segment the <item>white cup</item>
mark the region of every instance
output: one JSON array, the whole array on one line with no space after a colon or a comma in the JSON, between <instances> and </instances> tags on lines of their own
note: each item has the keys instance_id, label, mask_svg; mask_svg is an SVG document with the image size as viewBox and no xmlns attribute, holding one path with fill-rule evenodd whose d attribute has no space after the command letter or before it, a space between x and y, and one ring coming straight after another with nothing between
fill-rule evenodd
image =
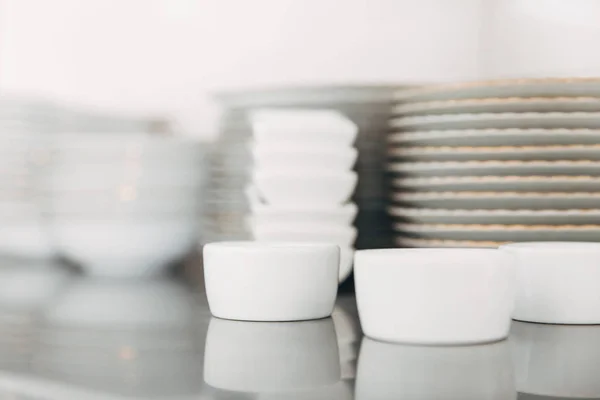
<instances>
[{"instance_id":1,"label":"white cup","mask_svg":"<svg viewBox=\"0 0 600 400\"><path fill-rule=\"evenodd\" d=\"M503 246L500 249L514 255L517 279L516 308L513 317L517 320L542 323L571 324L600 324L600 243L570 242L530 242L528 243L516 243Z\"/></svg>"},{"instance_id":2,"label":"white cup","mask_svg":"<svg viewBox=\"0 0 600 400\"><path fill-rule=\"evenodd\" d=\"M427 346L409 346L378 342L365 337L361 346L357 371L355 399L360 400L424 399L502 400L516 399L517 395L512 367L510 349L507 341L484 345L447 347Z\"/></svg>"},{"instance_id":3,"label":"white cup","mask_svg":"<svg viewBox=\"0 0 600 400\"><path fill-rule=\"evenodd\" d=\"M340 249L337 245L320 243L219 242L206 245L203 251L206 292L211 312L215 317L237 320L264 321L293 321L324 318L330 316L333 310L337 292L340 257Z\"/></svg>"},{"instance_id":4,"label":"white cup","mask_svg":"<svg viewBox=\"0 0 600 400\"><path fill-rule=\"evenodd\" d=\"M358 310L364 334L374 339L393 342L427 344L468 344L498 341L508 336L514 300L514 274L510 256L501 251L493 249L385 249L357 251L355 255L355 282Z\"/></svg>"}]
</instances>

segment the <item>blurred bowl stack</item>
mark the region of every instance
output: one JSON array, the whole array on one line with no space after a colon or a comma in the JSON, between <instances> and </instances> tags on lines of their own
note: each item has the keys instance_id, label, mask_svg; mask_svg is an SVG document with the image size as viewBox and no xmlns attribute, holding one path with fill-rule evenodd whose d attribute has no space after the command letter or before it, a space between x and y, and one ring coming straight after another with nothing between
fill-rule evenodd
<instances>
[{"instance_id":1,"label":"blurred bowl stack","mask_svg":"<svg viewBox=\"0 0 600 400\"><path fill-rule=\"evenodd\" d=\"M251 148L254 165L252 181L248 193L251 209L251 216L248 220L254 240L272 241L329 242L338 244L341 249L340 282L344 281L351 272L354 243L357 233L352 224L357 212L357 206L349 200L357 184L357 175L352 169L357 157L357 150L351 146L357 135L357 126L338 112L326 110L261 109L252 113L251 118L254 139Z\"/></svg>"},{"instance_id":2,"label":"blurred bowl stack","mask_svg":"<svg viewBox=\"0 0 600 400\"><path fill-rule=\"evenodd\" d=\"M244 223L249 210L249 205L244 195L252 167L252 158L248 145L252 132L248 116L249 112L262 108L322 109L337 110L354 122L358 127L358 134L354 144L358 151L358 159L354 166L358 181L352 200L358 207L358 213L354 222L358 232L355 245L356 249L390 247L393 238L390 219L386 212L388 193L388 180L385 173L386 155L385 139L388 129L387 125L390 115L392 94L396 87L390 86L317 86L298 88L285 88L266 90L247 90L219 94L217 99L224 109L220 129L220 135L212 153L210 200L210 215L213 231L212 240L231 239L249 239L252 235Z\"/></svg>"},{"instance_id":3,"label":"blurred bowl stack","mask_svg":"<svg viewBox=\"0 0 600 400\"><path fill-rule=\"evenodd\" d=\"M389 212L396 219L397 245L412 247L489 247L504 242L546 240L569 241L600 241L600 78L547 78L476 82L434 86L397 92L393 118L390 123L393 130L388 139L389 164L387 169L394 174L392 200Z\"/></svg>"},{"instance_id":4,"label":"blurred bowl stack","mask_svg":"<svg viewBox=\"0 0 600 400\"><path fill-rule=\"evenodd\" d=\"M141 132L128 134L84 133L55 135L51 149L51 160L44 176L42 187L45 193L44 210L50 236L58 254L79 265L91 275L126 277L157 274L169 264L183 259L198 240L201 209L201 192L204 149L200 142L174 137L156 136Z\"/></svg>"},{"instance_id":5,"label":"blurred bowl stack","mask_svg":"<svg viewBox=\"0 0 600 400\"><path fill-rule=\"evenodd\" d=\"M3 154L0 161L0 257L13 259L34 260L45 259L53 256L52 247L44 230L39 208L39 193L38 182L40 173L47 160L46 145L58 127L56 108L51 102L23 98L12 96L0 96L0 141Z\"/></svg>"}]
</instances>

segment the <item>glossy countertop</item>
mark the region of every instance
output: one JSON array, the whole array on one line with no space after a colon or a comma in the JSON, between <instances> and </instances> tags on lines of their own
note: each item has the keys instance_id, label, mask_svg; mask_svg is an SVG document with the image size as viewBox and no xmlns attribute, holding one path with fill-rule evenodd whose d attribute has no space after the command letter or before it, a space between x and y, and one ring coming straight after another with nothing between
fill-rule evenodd
<instances>
[{"instance_id":1,"label":"glossy countertop","mask_svg":"<svg viewBox=\"0 0 600 400\"><path fill-rule=\"evenodd\" d=\"M74 399L191 399L294 399L342 400L359 399L478 399L600 398L600 326L553 326L514 322L509 340L485 345L453 347L427 347L382 343L362 337L353 294L340 295L332 317L316 321L277 323L240 322L212 318L203 291L173 279L112 280L87 278L70 274L57 267L31 269L0 269L0 399Z\"/></svg>"}]
</instances>

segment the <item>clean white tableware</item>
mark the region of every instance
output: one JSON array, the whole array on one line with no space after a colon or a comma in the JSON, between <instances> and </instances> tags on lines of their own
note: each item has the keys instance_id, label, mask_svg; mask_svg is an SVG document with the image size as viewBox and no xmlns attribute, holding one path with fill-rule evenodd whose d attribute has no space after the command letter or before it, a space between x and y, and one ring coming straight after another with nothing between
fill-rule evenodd
<instances>
[{"instance_id":1,"label":"clean white tableware","mask_svg":"<svg viewBox=\"0 0 600 400\"><path fill-rule=\"evenodd\" d=\"M49 225L50 234L58 253L71 260L80 264L85 271L93 276L135 277L160 274L170 263L184 257L194 246L198 238L198 221L184 217L176 217L144 216L137 218L121 219L117 216L91 216L61 215L53 218Z\"/></svg>"},{"instance_id":2,"label":"clean white tableware","mask_svg":"<svg viewBox=\"0 0 600 400\"><path fill-rule=\"evenodd\" d=\"M201 191L197 188L173 188L164 190L148 188L143 189L128 185L116 186L110 190L71 191L54 192L44 197L42 203L45 213L58 214L71 214L95 216L99 214L115 212L138 214L171 214L188 215L193 214L202 207Z\"/></svg>"},{"instance_id":3,"label":"clean white tableware","mask_svg":"<svg viewBox=\"0 0 600 400\"><path fill-rule=\"evenodd\" d=\"M220 242L207 244L203 249L205 286L211 312L216 317L228 319L258 321L292 321L324 318L331 315L336 297L340 264L340 248L334 244L312 243Z\"/></svg>"},{"instance_id":4,"label":"clean white tableware","mask_svg":"<svg viewBox=\"0 0 600 400\"><path fill-rule=\"evenodd\" d=\"M355 396L357 400L422 399L443 399L486 400L517 399L517 394L509 345L507 341L483 345L446 347L430 346L408 346L378 342L365 337L362 342L357 371Z\"/></svg>"},{"instance_id":5,"label":"clean white tableware","mask_svg":"<svg viewBox=\"0 0 600 400\"><path fill-rule=\"evenodd\" d=\"M90 165L65 165L52 168L44 175L40 185L42 189L52 192L75 192L95 190L116 190L121 187L144 188L150 188L168 190L179 188L199 188L206 182L203 178L204 173L200 167L194 168L180 168L176 165L165 165L157 169L153 168L145 169L136 167L129 169L128 167L118 168L104 164Z\"/></svg>"},{"instance_id":6,"label":"clean white tableware","mask_svg":"<svg viewBox=\"0 0 600 400\"><path fill-rule=\"evenodd\" d=\"M389 148L387 155L407 161L418 161L422 162L437 161L463 161L510 160L531 161L540 160L553 161L576 160L590 160L595 161L600 160L600 145L550 145L528 146L460 146L456 147L444 146L418 146L410 147L402 146Z\"/></svg>"},{"instance_id":7,"label":"clean white tableware","mask_svg":"<svg viewBox=\"0 0 600 400\"><path fill-rule=\"evenodd\" d=\"M358 154L358 150L350 147L315 145L290 144L285 145L255 144L251 149L252 154L255 167L267 171L277 171L281 169L300 169L304 168L319 169L330 171L343 171L352 169L356 161Z\"/></svg>"},{"instance_id":8,"label":"clean white tableware","mask_svg":"<svg viewBox=\"0 0 600 400\"><path fill-rule=\"evenodd\" d=\"M393 225L393 229L399 233L426 239L471 240L482 240L504 242L560 241L588 241L592 242L600 240L600 225L525 225L521 224L511 225L453 224L414 224L398 223Z\"/></svg>"},{"instance_id":9,"label":"clean white tableware","mask_svg":"<svg viewBox=\"0 0 600 400\"><path fill-rule=\"evenodd\" d=\"M56 254L56 250L48 233L45 223L37 211L28 215L8 215L2 221L0 228L0 253L4 256L21 258L29 260L46 260L50 259Z\"/></svg>"},{"instance_id":10,"label":"clean white tableware","mask_svg":"<svg viewBox=\"0 0 600 400\"><path fill-rule=\"evenodd\" d=\"M430 146L503 146L510 145L515 146L554 145L567 145L575 143L589 145L600 144L600 130L592 129L566 129L562 128L550 129L533 128L529 129L512 128L508 129L491 129L442 130L419 131L409 132L399 132L390 134L387 139L389 143L394 144Z\"/></svg>"},{"instance_id":11,"label":"clean white tableware","mask_svg":"<svg viewBox=\"0 0 600 400\"><path fill-rule=\"evenodd\" d=\"M306 390L335 384L340 378L340 365L335 331L332 319L286 323L245 322L224 320L212 318L209 325L204 356L204 381L212 387L233 391L250 392L280 392Z\"/></svg>"},{"instance_id":12,"label":"clean white tableware","mask_svg":"<svg viewBox=\"0 0 600 400\"><path fill-rule=\"evenodd\" d=\"M513 362L515 366L516 384L519 392L541 396L548 396L554 398L577 398L588 399L600 397L600 382L597 378L596 372L600 367L600 348L596 345L600 340L600 326L562 326L533 324L514 321L509 339L513 352Z\"/></svg>"},{"instance_id":13,"label":"clean white tableware","mask_svg":"<svg viewBox=\"0 0 600 400\"><path fill-rule=\"evenodd\" d=\"M335 143L341 146L348 146L353 143L358 133L358 127L350 120L339 112L331 110L287 109L259 109L251 113L250 117L254 139L258 143L322 142Z\"/></svg>"},{"instance_id":14,"label":"clean white tableware","mask_svg":"<svg viewBox=\"0 0 600 400\"><path fill-rule=\"evenodd\" d=\"M416 178L399 178L392 181L392 185L406 190L421 191L433 190L438 191L464 191L511 192L600 192L600 177L587 175L579 176L537 176L472 176Z\"/></svg>"},{"instance_id":15,"label":"clean white tableware","mask_svg":"<svg viewBox=\"0 0 600 400\"><path fill-rule=\"evenodd\" d=\"M421 239L402 236L399 236L394 239L394 243L399 247L404 248L404 247L415 248L430 248L434 249L439 248L489 248L494 249L507 242L488 241L482 240L458 240L436 239Z\"/></svg>"},{"instance_id":16,"label":"clean white tableware","mask_svg":"<svg viewBox=\"0 0 600 400\"><path fill-rule=\"evenodd\" d=\"M484 224L491 225L497 224L504 225L565 225L570 224L575 225L600 224L600 209L533 210L527 209L510 210L506 209L443 209L391 207L388 209L390 216L402 218L411 222L422 224L475 224L480 225Z\"/></svg>"},{"instance_id":17,"label":"clean white tableware","mask_svg":"<svg viewBox=\"0 0 600 400\"><path fill-rule=\"evenodd\" d=\"M514 306L514 267L509 254L493 249L383 249L357 251L355 255L355 266L354 273L358 310L364 334L373 339L392 342L427 344L465 344L491 342L507 338Z\"/></svg>"},{"instance_id":18,"label":"clean white tableware","mask_svg":"<svg viewBox=\"0 0 600 400\"><path fill-rule=\"evenodd\" d=\"M494 97L488 98L477 98L409 103L399 104L393 108L392 113L399 115L424 115L447 114L486 113L493 112L497 113L518 112L596 112L600 111L600 100L595 97L504 97L502 98Z\"/></svg>"},{"instance_id":19,"label":"clean white tableware","mask_svg":"<svg viewBox=\"0 0 600 400\"><path fill-rule=\"evenodd\" d=\"M308 168L300 170L284 170L274 171L254 170L253 181L261 197L269 204L279 206L329 206L340 205L347 202L355 189L358 179L357 174L352 171L335 172L325 171L317 171Z\"/></svg>"},{"instance_id":20,"label":"clean white tableware","mask_svg":"<svg viewBox=\"0 0 600 400\"><path fill-rule=\"evenodd\" d=\"M354 203L350 203L340 206L333 206L311 207L307 206L291 207L277 206L258 204L251 205L252 218L260 224L264 223L269 224L294 225L300 223L314 224L319 223L330 226L346 226L352 224L358 212L358 206Z\"/></svg>"},{"instance_id":21,"label":"clean white tableware","mask_svg":"<svg viewBox=\"0 0 600 400\"><path fill-rule=\"evenodd\" d=\"M401 173L413 177L439 177L462 176L524 176L578 176L585 175L594 176L600 174L600 162L583 160L578 161L492 161L473 161L457 162L453 161L443 162L407 162L403 163L393 162L388 164L388 171Z\"/></svg>"},{"instance_id":22,"label":"clean white tableware","mask_svg":"<svg viewBox=\"0 0 600 400\"><path fill-rule=\"evenodd\" d=\"M408 192L398 191L391 196L393 200L416 207L431 208L466 209L527 209L532 210L555 209L591 209L600 206L600 192L591 193L565 192L485 192L481 191L441 192Z\"/></svg>"},{"instance_id":23,"label":"clean white tableware","mask_svg":"<svg viewBox=\"0 0 600 400\"><path fill-rule=\"evenodd\" d=\"M583 96L600 97L600 79L593 77L577 77L575 78L528 78L475 81L454 83L447 83L407 89L399 89L394 94L394 98L399 101L406 102L436 101L461 99L495 97L530 97Z\"/></svg>"},{"instance_id":24,"label":"clean white tableware","mask_svg":"<svg viewBox=\"0 0 600 400\"><path fill-rule=\"evenodd\" d=\"M421 130L470 129L544 128L553 129L557 128L580 129L600 129L600 112L550 112L546 113L528 112L517 112L515 113L492 113L470 114L445 114L397 118L390 121L390 127L411 131Z\"/></svg>"},{"instance_id":25,"label":"clean white tableware","mask_svg":"<svg viewBox=\"0 0 600 400\"><path fill-rule=\"evenodd\" d=\"M540 323L563 324L600 324L600 243L546 242L534 242L532 243L516 243L502 246L501 250L513 255L517 273L516 308L513 317L517 320Z\"/></svg>"},{"instance_id":26,"label":"clean white tableware","mask_svg":"<svg viewBox=\"0 0 600 400\"><path fill-rule=\"evenodd\" d=\"M391 133L387 138L387 143L418 146L508 146L563 145L568 145L576 143L582 145L595 145L600 144L600 129L532 128L528 129L519 128L497 129L479 129L433 130Z\"/></svg>"},{"instance_id":27,"label":"clean white tableware","mask_svg":"<svg viewBox=\"0 0 600 400\"><path fill-rule=\"evenodd\" d=\"M282 242L280 241L303 242L327 242L339 245L339 246L348 247L353 245L357 235L357 228L350 226L340 226L320 224L308 225L310 224L302 224L282 226L278 224L266 223L262 224L255 220L251 228L255 239L261 241Z\"/></svg>"}]
</instances>

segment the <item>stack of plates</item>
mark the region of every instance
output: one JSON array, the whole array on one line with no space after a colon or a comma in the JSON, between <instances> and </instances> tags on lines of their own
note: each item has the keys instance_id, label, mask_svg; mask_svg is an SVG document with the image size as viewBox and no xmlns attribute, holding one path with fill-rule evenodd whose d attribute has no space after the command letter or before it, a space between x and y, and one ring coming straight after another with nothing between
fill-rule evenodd
<instances>
[{"instance_id":1,"label":"stack of plates","mask_svg":"<svg viewBox=\"0 0 600 400\"><path fill-rule=\"evenodd\" d=\"M254 139L251 149L254 163L252 183L248 192L252 210L249 222L254 240L271 241L331 242L339 245L341 252L339 275L340 283L348 277L352 269L353 254L357 231L352 225L357 213L356 204L349 202L357 183L357 173L351 170L356 161L358 152L353 146L358 130L355 124L338 112L327 110L298 110L260 109L251 115Z\"/></svg>"},{"instance_id":2,"label":"stack of plates","mask_svg":"<svg viewBox=\"0 0 600 400\"><path fill-rule=\"evenodd\" d=\"M352 120L359 128L359 133L354 144L359 153L354 169L358 175L358 182L353 199L359 209L355 224L358 230L356 245L357 249L389 247L392 243L391 221L386 212L389 182L385 172L386 155L385 138L394 87L388 86L320 86L320 87L286 88L267 90L252 90L224 93L217 98L224 108L219 137L213 149L212 160L212 175L210 193L210 215L213 240L228 239L247 239L252 236L244 224L249 207L244 195L249 180L252 161L247 142L252 136L247 112L260 108L286 108L331 109L339 111Z\"/></svg>"},{"instance_id":3,"label":"stack of plates","mask_svg":"<svg viewBox=\"0 0 600 400\"><path fill-rule=\"evenodd\" d=\"M395 218L396 244L400 246L481 246L494 246L502 242L544 240L579 241L600 241L600 78L575 79L526 79L480 82L434 86L396 92L395 97L394 117L390 123L393 130L388 139L389 171L394 174L392 200L389 212Z\"/></svg>"}]
</instances>

